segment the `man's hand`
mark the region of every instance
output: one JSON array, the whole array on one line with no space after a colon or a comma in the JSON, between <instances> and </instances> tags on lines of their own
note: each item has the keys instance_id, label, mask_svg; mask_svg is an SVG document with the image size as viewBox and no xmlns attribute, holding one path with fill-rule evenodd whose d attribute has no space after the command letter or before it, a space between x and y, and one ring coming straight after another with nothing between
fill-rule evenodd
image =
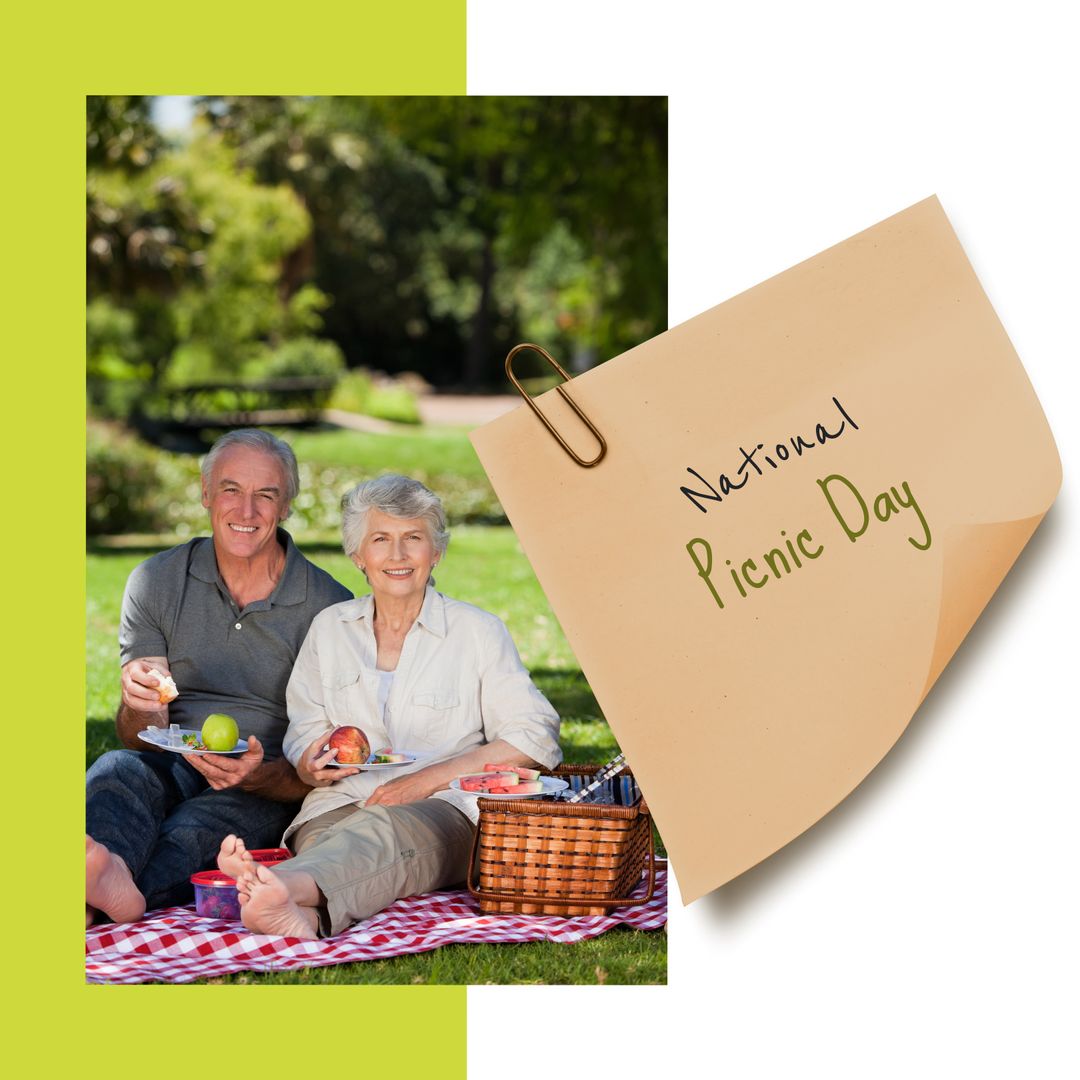
<instances>
[{"instance_id":1,"label":"man's hand","mask_svg":"<svg viewBox=\"0 0 1080 1080\"><path fill-rule=\"evenodd\" d=\"M248 736L248 750L238 756L230 756L211 754L190 754L185 756L188 763L206 778L211 787L216 791L234 787L250 789L250 780L263 761L264 753L263 749L256 736Z\"/></svg>"},{"instance_id":2,"label":"man's hand","mask_svg":"<svg viewBox=\"0 0 1080 1080\"><path fill-rule=\"evenodd\" d=\"M322 748L326 743L328 736L324 734L311 743L302 756L296 767L296 771L300 780L309 787L326 787L343 778L357 774L359 770L355 768L340 768L328 767L328 763L336 759L337 750L333 749L323 752Z\"/></svg>"},{"instance_id":3,"label":"man's hand","mask_svg":"<svg viewBox=\"0 0 1080 1080\"><path fill-rule=\"evenodd\" d=\"M309 786L300 781L292 765L284 757L265 762L263 749L256 736L248 736L248 751L238 756L207 754L185 754L185 760L206 778L213 790L236 788L276 802L299 802L308 794Z\"/></svg>"},{"instance_id":4,"label":"man's hand","mask_svg":"<svg viewBox=\"0 0 1080 1080\"><path fill-rule=\"evenodd\" d=\"M436 776L435 770L423 769L416 772L398 777L378 787L366 800L365 806L385 805L397 805L420 801L446 786L446 782Z\"/></svg>"},{"instance_id":5,"label":"man's hand","mask_svg":"<svg viewBox=\"0 0 1080 1080\"><path fill-rule=\"evenodd\" d=\"M142 713L167 712L167 707L161 704L159 693L159 676L171 676L166 658L160 657L135 659L124 665L121 670L121 702L126 708Z\"/></svg>"},{"instance_id":6,"label":"man's hand","mask_svg":"<svg viewBox=\"0 0 1080 1080\"><path fill-rule=\"evenodd\" d=\"M116 730L122 745L129 749L162 752L157 748L142 742L138 739L138 732L150 726L164 728L168 726L169 718L168 706L160 703L158 677L150 672L155 670L163 675L170 675L167 658L163 657L143 657L124 664L121 669L121 701L116 720Z\"/></svg>"}]
</instances>

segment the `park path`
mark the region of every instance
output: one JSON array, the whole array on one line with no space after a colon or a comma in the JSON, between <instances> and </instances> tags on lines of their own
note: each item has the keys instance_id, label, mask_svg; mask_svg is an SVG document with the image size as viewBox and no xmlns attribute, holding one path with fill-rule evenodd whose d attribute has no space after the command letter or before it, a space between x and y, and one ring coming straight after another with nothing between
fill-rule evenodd
<instances>
[{"instance_id":1,"label":"park path","mask_svg":"<svg viewBox=\"0 0 1080 1080\"><path fill-rule=\"evenodd\" d=\"M424 425L478 427L515 408L522 401L518 395L448 395L429 394L418 397L418 408ZM338 426L378 434L399 432L408 426L340 410L327 409L323 411L324 419Z\"/></svg>"},{"instance_id":2,"label":"park path","mask_svg":"<svg viewBox=\"0 0 1080 1080\"><path fill-rule=\"evenodd\" d=\"M450 395L428 394L418 398L418 407L424 424L466 426L473 427L480 426L517 407L522 401L519 395Z\"/></svg>"}]
</instances>

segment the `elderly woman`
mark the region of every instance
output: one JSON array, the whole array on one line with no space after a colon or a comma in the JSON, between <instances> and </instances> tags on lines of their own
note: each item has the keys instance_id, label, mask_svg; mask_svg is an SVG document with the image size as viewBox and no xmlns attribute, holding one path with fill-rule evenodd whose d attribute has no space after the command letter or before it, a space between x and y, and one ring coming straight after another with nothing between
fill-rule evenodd
<instances>
[{"instance_id":1,"label":"elderly woman","mask_svg":"<svg viewBox=\"0 0 1080 1080\"><path fill-rule=\"evenodd\" d=\"M474 796L447 788L453 778L481 770L487 762L550 768L560 761L558 716L530 679L502 622L496 616L436 592L432 572L446 551L449 537L440 500L419 482L400 476L386 476L358 485L343 498L342 546L372 587L370 595L330 607L314 618L286 691L289 725L282 748L302 779L313 788L284 837L297 855L272 871L253 863L234 835L223 842L218 866L238 879L243 922L255 932L307 938L335 934L402 897L464 881L477 809ZM341 724L361 727L374 748L389 747L418 757L393 775L331 765L337 751L322 752L331 731Z\"/></svg>"}]
</instances>

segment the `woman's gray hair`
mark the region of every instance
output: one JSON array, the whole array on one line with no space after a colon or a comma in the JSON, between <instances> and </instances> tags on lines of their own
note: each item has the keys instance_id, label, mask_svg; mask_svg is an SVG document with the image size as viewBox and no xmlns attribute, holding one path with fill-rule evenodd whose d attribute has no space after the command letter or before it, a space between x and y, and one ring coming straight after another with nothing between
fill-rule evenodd
<instances>
[{"instance_id":1,"label":"woman's gray hair","mask_svg":"<svg viewBox=\"0 0 1080 1080\"><path fill-rule=\"evenodd\" d=\"M214 470L220 457L228 450L235 447L244 447L265 453L277 459L281 466L285 481L284 501L287 507L286 518L291 512L291 505L300 490L297 460L291 447L281 439L261 429L248 428L233 430L216 440L202 462L201 473L203 484L210 487Z\"/></svg>"},{"instance_id":2,"label":"woman's gray hair","mask_svg":"<svg viewBox=\"0 0 1080 1080\"><path fill-rule=\"evenodd\" d=\"M417 480L395 474L389 474L359 484L342 497L342 539L344 551L350 558L358 551L365 537L368 511L374 509L394 518L424 520L437 553L442 556L448 547L449 537L445 512L439 497Z\"/></svg>"}]
</instances>

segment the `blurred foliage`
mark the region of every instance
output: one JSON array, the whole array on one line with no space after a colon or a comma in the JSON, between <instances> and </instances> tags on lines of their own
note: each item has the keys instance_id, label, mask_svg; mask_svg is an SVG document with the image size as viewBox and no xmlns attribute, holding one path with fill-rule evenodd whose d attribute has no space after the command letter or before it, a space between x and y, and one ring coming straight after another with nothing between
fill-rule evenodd
<instances>
[{"instance_id":1,"label":"blurred foliage","mask_svg":"<svg viewBox=\"0 0 1080 1080\"><path fill-rule=\"evenodd\" d=\"M152 121L150 113L151 98L142 96L87 96L87 169L112 168L138 170L149 164L161 149L163 141Z\"/></svg>"},{"instance_id":2,"label":"blurred foliage","mask_svg":"<svg viewBox=\"0 0 1080 1080\"><path fill-rule=\"evenodd\" d=\"M318 328L318 309L327 301L313 286L287 297L278 284L280 263L307 235L311 225L301 204L289 187L261 185L235 163L235 154L217 137L206 133L136 169L88 167L87 190L88 265L88 364L92 375L109 377L109 357L89 313L107 303L131 317L133 332L128 335L127 363L152 384L235 376L247 362L294 330Z\"/></svg>"},{"instance_id":3,"label":"blurred foliage","mask_svg":"<svg viewBox=\"0 0 1080 1080\"><path fill-rule=\"evenodd\" d=\"M398 384L375 385L365 411L373 417L401 424L421 424L421 418L415 394L406 386Z\"/></svg>"},{"instance_id":4,"label":"blurred foliage","mask_svg":"<svg viewBox=\"0 0 1080 1080\"><path fill-rule=\"evenodd\" d=\"M516 340L533 337L580 369L662 330L666 323L666 101L662 98L330 98L262 96L198 98L198 120L187 135L166 140L153 125L148 97L87 98L87 344L92 410L115 415L130 393L103 384L172 385L243 377L297 338L323 338L336 344L348 368L419 373L435 385L502 386L501 357Z\"/></svg>"},{"instance_id":5,"label":"blurred foliage","mask_svg":"<svg viewBox=\"0 0 1080 1080\"><path fill-rule=\"evenodd\" d=\"M106 297L102 296L90 301L86 310L87 342L87 393L89 406L96 415L117 419L125 419L144 390L145 383L152 377L152 367L141 360L141 348L138 333L138 320L134 311L118 307Z\"/></svg>"},{"instance_id":6,"label":"blurred foliage","mask_svg":"<svg viewBox=\"0 0 1080 1080\"><path fill-rule=\"evenodd\" d=\"M666 98L522 98L454 97L450 98L379 98L353 105L379 118L388 130L440 170L442 196L434 210L425 267L428 290L457 320L465 339L464 381L470 385L488 378L514 340L542 335L548 350L595 361L621 351L666 328ZM518 301L524 288L536 291L532 310L522 310Z\"/></svg>"},{"instance_id":7,"label":"blurred foliage","mask_svg":"<svg viewBox=\"0 0 1080 1080\"><path fill-rule=\"evenodd\" d=\"M358 414L367 414L373 395L374 385L370 373L362 369L356 369L339 378L329 401L329 407Z\"/></svg>"},{"instance_id":8,"label":"blurred foliage","mask_svg":"<svg viewBox=\"0 0 1080 1080\"><path fill-rule=\"evenodd\" d=\"M245 375L262 379L305 378L323 378L337 380L345 373L345 361L340 348L332 341L303 336L286 342L251 364L245 370Z\"/></svg>"},{"instance_id":9,"label":"blurred foliage","mask_svg":"<svg viewBox=\"0 0 1080 1080\"><path fill-rule=\"evenodd\" d=\"M111 424L91 421L87 426L86 499L87 531L90 535L120 533L171 533L187 535L202 528L206 515L201 506L201 489L197 459L163 453Z\"/></svg>"}]
</instances>

